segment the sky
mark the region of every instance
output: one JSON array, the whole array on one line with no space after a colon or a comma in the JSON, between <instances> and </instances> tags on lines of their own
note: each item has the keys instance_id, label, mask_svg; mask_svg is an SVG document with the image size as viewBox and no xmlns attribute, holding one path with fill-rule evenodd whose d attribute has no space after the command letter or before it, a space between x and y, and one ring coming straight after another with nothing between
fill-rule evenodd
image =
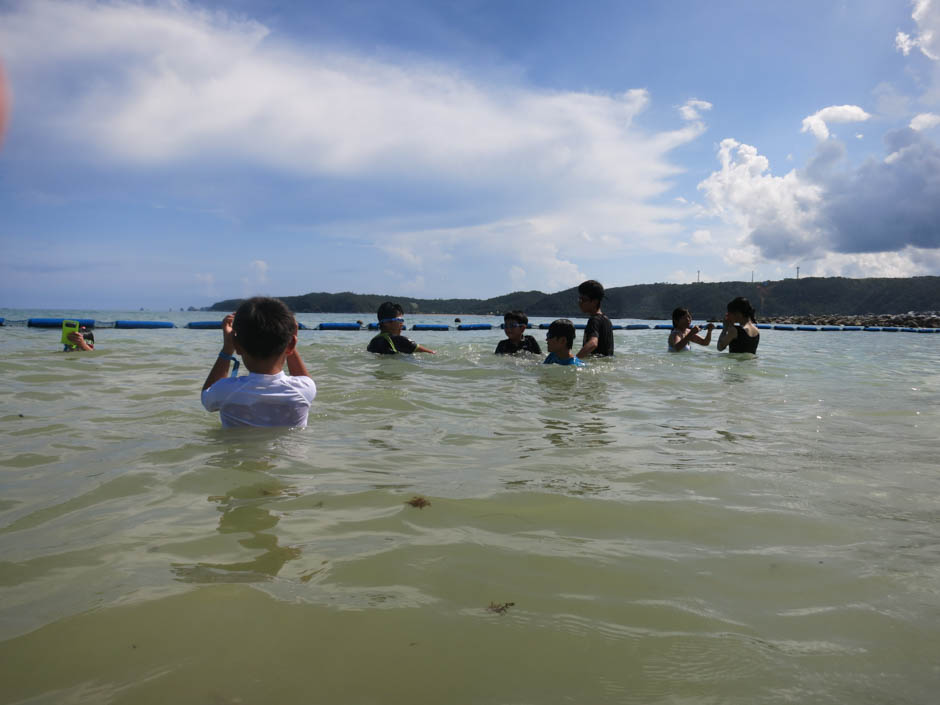
<instances>
[{"instance_id":1,"label":"sky","mask_svg":"<svg viewBox=\"0 0 940 705\"><path fill-rule=\"evenodd\" d=\"M797 276L900 277L940 274L940 0L743 1L367 0L90 1L0 0L0 131L0 307L136 310L204 306L225 298L346 291L426 298L486 298L520 290L560 291L591 277L610 287L642 283L780 279Z\"/></svg>"}]
</instances>

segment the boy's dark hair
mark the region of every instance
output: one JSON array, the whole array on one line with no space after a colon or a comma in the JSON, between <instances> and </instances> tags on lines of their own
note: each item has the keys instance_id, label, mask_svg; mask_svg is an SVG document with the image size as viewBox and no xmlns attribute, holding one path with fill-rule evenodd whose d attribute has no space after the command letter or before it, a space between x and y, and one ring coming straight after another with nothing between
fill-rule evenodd
<instances>
[{"instance_id":1,"label":"boy's dark hair","mask_svg":"<svg viewBox=\"0 0 940 705\"><path fill-rule=\"evenodd\" d=\"M745 315L751 322L756 322L755 311L747 298L741 297L737 297L727 304L727 312L739 313Z\"/></svg>"},{"instance_id":2,"label":"boy's dark hair","mask_svg":"<svg viewBox=\"0 0 940 705\"><path fill-rule=\"evenodd\" d=\"M249 355L258 359L267 359L282 353L290 343L297 329L297 323L289 308L279 299L264 297L254 297L243 302L236 311L233 323L233 330L240 347Z\"/></svg>"},{"instance_id":3,"label":"boy's dark hair","mask_svg":"<svg viewBox=\"0 0 940 705\"><path fill-rule=\"evenodd\" d=\"M528 317L520 310L515 310L504 313L504 322L512 322L528 326Z\"/></svg>"},{"instance_id":4,"label":"boy's dark hair","mask_svg":"<svg viewBox=\"0 0 940 705\"><path fill-rule=\"evenodd\" d=\"M557 319L550 324L547 333L547 337L554 338L565 338L569 350L572 348L575 337L575 327L571 320L567 319Z\"/></svg>"},{"instance_id":5,"label":"boy's dark hair","mask_svg":"<svg viewBox=\"0 0 940 705\"><path fill-rule=\"evenodd\" d=\"M386 301L380 305L377 311L377 319L380 321L384 319L397 318L403 316L403 308L397 303Z\"/></svg>"},{"instance_id":6,"label":"boy's dark hair","mask_svg":"<svg viewBox=\"0 0 940 705\"><path fill-rule=\"evenodd\" d=\"M595 280L588 280L578 285L578 293L586 298L600 302L604 298L605 292L603 285L599 282Z\"/></svg>"},{"instance_id":7,"label":"boy's dark hair","mask_svg":"<svg viewBox=\"0 0 940 705\"><path fill-rule=\"evenodd\" d=\"M682 307L676 307L672 313L672 321L674 326L677 323L678 319L686 315L690 315L690 311L686 308Z\"/></svg>"}]
</instances>

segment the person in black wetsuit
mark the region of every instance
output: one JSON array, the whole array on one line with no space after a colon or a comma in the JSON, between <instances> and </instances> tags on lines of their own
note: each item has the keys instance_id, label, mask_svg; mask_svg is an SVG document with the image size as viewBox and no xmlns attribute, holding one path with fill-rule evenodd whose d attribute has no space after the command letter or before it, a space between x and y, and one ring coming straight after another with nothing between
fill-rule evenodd
<instances>
[{"instance_id":1,"label":"person in black wetsuit","mask_svg":"<svg viewBox=\"0 0 940 705\"><path fill-rule=\"evenodd\" d=\"M597 280L588 280L578 286L578 301L580 310L589 316L584 332L582 347L576 355L580 360L594 356L612 356L614 352L614 345L612 324L609 319L601 310L601 302L605 295L604 287Z\"/></svg>"},{"instance_id":2,"label":"person in black wetsuit","mask_svg":"<svg viewBox=\"0 0 940 705\"><path fill-rule=\"evenodd\" d=\"M717 350L722 351L727 347L730 353L756 353L760 338L759 331L755 325L755 311L747 299L743 297L738 297L728 303L722 331L717 342Z\"/></svg>"},{"instance_id":3,"label":"person in black wetsuit","mask_svg":"<svg viewBox=\"0 0 940 705\"><path fill-rule=\"evenodd\" d=\"M528 324L528 317L521 310L515 310L504 314L504 328L507 338L499 342L495 350L495 354L512 354L520 352L528 352L541 355L540 346L533 336L524 334Z\"/></svg>"},{"instance_id":4,"label":"person in black wetsuit","mask_svg":"<svg viewBox=\"0 0 940 705\"><path fill-rule=\"evenodd\" d=\"M427 348L400 334L404 323L402 306L392 302L385 302L378 307L377 315L380 332L368 344L367 351L372 353L389 354L422 352L434 354L433 350Z\"/></svg>"}]
</instances>

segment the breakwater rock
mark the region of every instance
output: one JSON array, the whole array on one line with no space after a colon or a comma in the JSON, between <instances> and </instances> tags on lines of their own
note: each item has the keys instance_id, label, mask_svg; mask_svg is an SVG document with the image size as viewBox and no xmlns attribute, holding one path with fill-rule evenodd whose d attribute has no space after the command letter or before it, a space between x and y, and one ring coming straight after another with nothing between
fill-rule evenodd
<instances>
[{"instance_id":1,"label":"breakwater rock","mask_svg":"<svg viewBox=\"0 0 940 705\"><path fill-rule=\"evenodd\" d=\"M780 316L761 318L759 322L800 325L872 326L889 327L940 328L940 312L910 312L901 314L871 314L849 315L814 315Z\"/></svg>"}]
</instances>

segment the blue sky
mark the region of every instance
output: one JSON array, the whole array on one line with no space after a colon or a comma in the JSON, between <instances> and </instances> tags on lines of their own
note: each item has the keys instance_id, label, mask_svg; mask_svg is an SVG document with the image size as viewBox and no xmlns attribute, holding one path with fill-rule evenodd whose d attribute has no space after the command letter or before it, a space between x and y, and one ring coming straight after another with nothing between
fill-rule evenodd
<instances>
[{"instance_id":1,"label":"blue sky","mask_svg":"<svg viewBox=\"0 0 940 705\"><path fill-rule=\"evenodd\" d=\"M489 297L517 290L557 291L592 277L611 287L639 283L766 279L811 275L908 276L940 272L940 2L606 2L397 0L393 2L117 2L0 0L0 56L6 76L7 125L0 150L0 306L132 309L206 305L222 298L344 290L425 297Z\"/></svg>"}]
</instances>

